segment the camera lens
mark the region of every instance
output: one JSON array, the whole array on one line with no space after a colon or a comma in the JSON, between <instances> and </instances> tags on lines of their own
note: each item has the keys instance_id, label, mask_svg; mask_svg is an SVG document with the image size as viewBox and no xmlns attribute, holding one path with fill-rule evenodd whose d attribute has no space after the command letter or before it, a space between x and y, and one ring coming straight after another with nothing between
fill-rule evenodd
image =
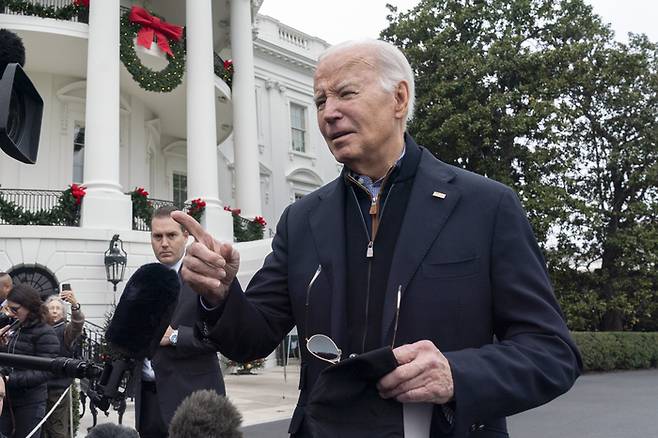
<instances>
[{"instance_id":1,"label":"camera lens","mask_svg":"<svg viewBox=\"0 0 658 438\"><path fill-rule=\"evenodd\" d=\"M17 93L15 89L12 89L11 94L10 106L7 123L7 135L15 144L19 143L23 134L23 126L26 115L25 103L22 97Z\"/></svg>"}]
</instances>

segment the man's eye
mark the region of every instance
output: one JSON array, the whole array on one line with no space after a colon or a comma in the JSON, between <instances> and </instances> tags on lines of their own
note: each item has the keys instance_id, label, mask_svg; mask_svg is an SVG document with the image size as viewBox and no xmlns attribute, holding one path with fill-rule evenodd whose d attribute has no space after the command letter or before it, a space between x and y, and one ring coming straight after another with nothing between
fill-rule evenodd
<instances>
[{"instance_id":1,"label":"man's eye","mask_svg":"<svg viewBox=\"0 0 658 438\"><path fill-rule=\"evenodd\" d=\"M325 103L325 99L320 99L322 100L316 100L315 104L317 109L321 109L323 108Z\"/></svg>"},{"instance_id":2,"label":"man's eye","mask_svg":"<svg viewBox=\"0 0 658 438\"><path fill-rule=\"evenodd\" d=\"M341 92L341 97L349 97L356 94L357 93L353 90L345 90Z\"/></svg>"}]
</instances>

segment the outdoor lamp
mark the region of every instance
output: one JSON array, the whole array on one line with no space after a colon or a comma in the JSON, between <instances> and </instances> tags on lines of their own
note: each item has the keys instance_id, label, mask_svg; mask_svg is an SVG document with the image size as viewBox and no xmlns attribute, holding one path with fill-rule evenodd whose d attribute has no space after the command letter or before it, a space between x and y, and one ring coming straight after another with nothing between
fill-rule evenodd
<instances>
[{"instance_id":1,"label":"outdoor lamp","mask_svg":"<svg viewBox=\"0 0 658 438\"><path fill-rule=\"evenodd\" d=\"M123 281L127 260L127 254L123 248L123 243L118 234L115 234L111 240L109 245L109 249L104 253L104 263L106 270L107 281L112 283L114 288L115 293L117 289L117 284Z\"/></svg>"}]
</instances>

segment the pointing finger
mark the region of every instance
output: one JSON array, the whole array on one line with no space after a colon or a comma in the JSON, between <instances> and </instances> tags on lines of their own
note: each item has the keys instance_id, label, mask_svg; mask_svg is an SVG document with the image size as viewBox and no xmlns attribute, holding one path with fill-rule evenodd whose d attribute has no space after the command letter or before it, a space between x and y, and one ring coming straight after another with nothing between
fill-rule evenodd
<instances>
[{"instance_id":1,"label":"pointing finger","mask_svg":"<svg viewBox=\"0 0 658 438\"><path fill-rule=\"evenodd\" d=\"M214 250L214 240L212 236L204 230L202 226L193 218L189 215L181 211L172 211L170 217L184 227L196 240L204 245L213 252Z\"/></svg>"}]
</instances>

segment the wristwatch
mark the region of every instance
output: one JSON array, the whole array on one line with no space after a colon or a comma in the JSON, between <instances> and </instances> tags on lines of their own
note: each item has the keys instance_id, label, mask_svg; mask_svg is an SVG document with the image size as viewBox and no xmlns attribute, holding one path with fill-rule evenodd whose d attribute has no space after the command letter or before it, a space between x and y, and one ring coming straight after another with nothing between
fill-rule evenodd
<instances>
[{"instance_id":1,"label":"wristwatch","mask_svg":"<svg viewBox=\"0 0 658 438\"><path fill-rule=\"evenodd\" d=\"M178 330L174 330L169 336L169 340L173 346L176 346L178 338Z\"/></svg>"},{"instance_id":2,"label":"wristwatch","mask_svg":"<svg viewBox=\"0 0 658 438\"><path fill-rule=\"evenodd\" d=\"M71 310L74 311L76 311L80 310L81 306L80 303L76 303L76 304L71 306Z\"/></svg>"}]
</instances>

